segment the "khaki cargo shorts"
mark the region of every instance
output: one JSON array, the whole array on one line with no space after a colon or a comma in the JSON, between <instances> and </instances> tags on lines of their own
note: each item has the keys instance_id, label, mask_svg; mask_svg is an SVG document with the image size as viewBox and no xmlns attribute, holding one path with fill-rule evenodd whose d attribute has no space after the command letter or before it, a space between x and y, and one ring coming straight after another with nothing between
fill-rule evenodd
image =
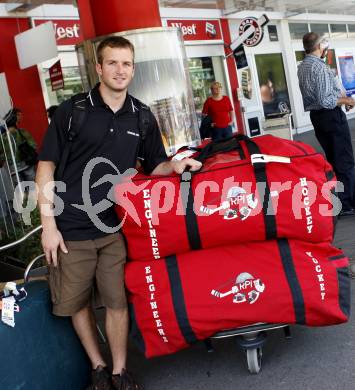
<instances>
[{"instance_id":1,"label":"khaki cargo shorts","mask_svg":"<svg viewBox=\"0 0 355 390\"><path fill-rule=\"evenodd\" d=\"M124 241L122 235L115 233L98 239L81 241L64 241L69 253L65 254L60 249L58 252L58 267L50 266L49 277L49 281L53 306L53 314L60 316L71 316L93 303L96 306L102 306L114 309L123 309L127 306L124 282L124 265L126 261L126 250Z\"/></svg>"}]
</instances>

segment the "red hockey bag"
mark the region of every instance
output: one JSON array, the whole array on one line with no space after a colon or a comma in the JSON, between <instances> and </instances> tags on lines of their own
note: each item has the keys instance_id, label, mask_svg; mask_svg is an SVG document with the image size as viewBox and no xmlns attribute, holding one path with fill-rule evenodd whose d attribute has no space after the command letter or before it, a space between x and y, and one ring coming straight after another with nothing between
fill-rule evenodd
<instances>
[{"instance_id":1,"label":"red hockey bag","mask_svg":"<svg viewBox=\"0 0 355 390\"><path fill-rule=\"evenodd\" d=\"M292 240L281 239L264 242L241 244L233 246L196 251L149 262L130 262L126 264L125 279L131 305L132 334L147 357L173 353L195 342L209 337L217 332L259 322L297 324L316 326L339 324L347 321L350 309L350 280L348 272L348 260L340 250L332 247L328 243L316 244Z\"/></svg>"},{"instance_id":2,"label":"red hockey bag","mask_svg":"<svg viewBox=\"0 0 355 390\"><path fill-rule=\"evenodd\" d=\"M331 241L334 233L334 210L332 202L339 201L331 192L335 184L335 177L331 167L321 154L315 152L313 148L307 145L271 136L262 136L252 140L241 135L225 141L207 144L200 152L196 153L195 158L203 162L203 168L195 173L186 172L182 175L154 176L136 175L131 182L127 181L115 186L117 212L123 223L123 232L128 242L128 257L133 260L149 260L198 249L227 245L240 242L280 238L293 238L311 242Z\"/></svg>"}]
</instances>

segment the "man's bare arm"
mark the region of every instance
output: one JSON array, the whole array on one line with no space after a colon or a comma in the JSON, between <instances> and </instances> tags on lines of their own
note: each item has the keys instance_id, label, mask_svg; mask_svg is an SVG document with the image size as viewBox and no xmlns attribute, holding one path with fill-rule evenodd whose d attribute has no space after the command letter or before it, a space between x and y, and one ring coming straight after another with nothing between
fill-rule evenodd
<instances>
[{"instance_id":1,"label":"man's bare arm","mask_svg":"<svg viewBox=\"0 0 355 390\"><path fill-rule=\"evenodd\" d=\"M41 216L42 228L42 245L46 257L47 263L57 266L57 253L59 248L66 253L68 252L62 236L57 227L53 212L54 186L54 176L55 166L53 162L49 161L40 161L37 168L36 181L38 188L38 203ZM50 182L52 185L48 186Z\"/></svg>"}]
</instances>

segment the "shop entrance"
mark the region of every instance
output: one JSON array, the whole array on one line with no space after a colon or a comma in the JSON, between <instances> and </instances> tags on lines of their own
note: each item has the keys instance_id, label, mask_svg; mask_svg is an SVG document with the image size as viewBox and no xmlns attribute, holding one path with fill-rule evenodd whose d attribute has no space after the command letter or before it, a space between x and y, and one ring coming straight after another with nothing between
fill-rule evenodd
<instances>
[{"instance_id":1,"label":"shop entrance","mask_svg":"<svg viewBox=\"0 0 355 390\"><path fill-rule=\"evenodd\" d=\"M274 53L270 54L259 54L255 55L255 62L258 76L261 100L265 119L277 117L285 113L290 113L291 109L288 91L283 62L281 53Z\"/></svg>"},{"instance_id":2,"label":"shop entrance","mask_svg":"<svg viewBox=\"0 0 355 390\"><path fill-rule=\"evenodd\" d=\"M204 102L210 95L210 86L213 81L219 81L222 85L224 95L228 95L228 91L225 76L223 61L223 57L219 56L212 56L208 57L196 57L188 59L188 63L195 107L198 120L200 122Z\"/></svg>"}]
</instances>

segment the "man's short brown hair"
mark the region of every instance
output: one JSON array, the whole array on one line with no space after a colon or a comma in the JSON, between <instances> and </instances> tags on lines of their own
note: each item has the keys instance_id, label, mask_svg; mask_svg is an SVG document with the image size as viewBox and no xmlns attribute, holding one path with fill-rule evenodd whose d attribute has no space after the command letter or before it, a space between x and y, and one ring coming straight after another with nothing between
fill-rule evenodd
<instances>
[{"instance_id":1,"label":"man's short brown hair","mask_svg":"<svg viewBox=\"0 0 355 390\"><path fill-rule=\"evenodd\" d=\"M127 39L123 37L119 36L111 36L101 41L97 48L96 55L97 53L97 60L100 65L102 65L103 59L102 53L103 51L106 47L115 48L128 48L131 50L133 57L133 62L134 60L134 47L132 43Z\"/></svg>"},{"instance_id":2,"label":"man's short brown hair","mask_svg":"<svg viewBox=\"0 0 355 390\"><path fill-rule=\"evenodd\" d=\"M319 43L320 38L319 34L318 34L314 32L309 32L303 36L303 46L306 53L307 54L309 54L315 51L317 47L317 43Z\"/></svg>"}]
</instances>

